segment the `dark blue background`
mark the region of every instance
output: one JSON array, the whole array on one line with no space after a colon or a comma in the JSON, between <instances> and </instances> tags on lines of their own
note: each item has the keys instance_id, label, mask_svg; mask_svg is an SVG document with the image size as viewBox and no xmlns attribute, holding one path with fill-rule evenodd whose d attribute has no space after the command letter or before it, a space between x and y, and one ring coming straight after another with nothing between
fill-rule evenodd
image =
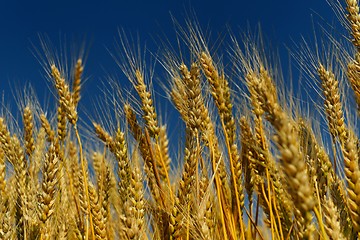
<instances>
[{"instance_id":1,"label":"dark blue background","mask_svg":"<svg viewBox=\"0 0 360 240\"><path fill-rule=\"evenodd\" d=\"M59 46L59 40L66 41L69 46L74 43L81 45L85 38L87 58L85 74L89 79L84 87L82 103L86 105L92 96L100 93L101 80L112 74L121 76L121 72L110 55L107 49L113 50L115 41L118 37L118 29L122 28L131 33L140 35L141 40L147 43L150 50L157 51L158 46L152 40L158 36L165 35L172 41L175 37L171 14L182 23L188 12L194 11L200 24L205 29L208 25L213 34L226 32L226 25L231 27L234 33L246 30L247 26L254 28L260 23L264 34L274 45L279 47L281 56L286 63L288 56L284 47L300 40L301 35L310 38L313 34L312 18L316 22L336 22L336 18L331 8L325 0L260 0L186 1L174 0L162 1L116 1L112 0L96 1L69 0L61 1L21 1L0 1L0 92L4 91L6 99L11 96L11 89L21 90L28 83L32 84L41 100L48 89L44 75L44 71L32 52L40 46L38 34L46 34L55 46ZM118 81L127 81L122 75Z\"/></svg>"}]
</instances>

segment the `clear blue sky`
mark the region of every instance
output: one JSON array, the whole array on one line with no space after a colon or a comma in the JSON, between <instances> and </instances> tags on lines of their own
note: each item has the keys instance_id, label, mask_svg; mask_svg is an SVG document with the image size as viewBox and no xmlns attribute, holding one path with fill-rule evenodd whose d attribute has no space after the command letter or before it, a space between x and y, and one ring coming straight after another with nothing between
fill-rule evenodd
<instances>
[{"instance_id":1,"label":"clear blue sky","mask_svg":"<svg viewBox=\"0 0 360 240\"><path fill-rule=\"evenodd\" d=\"M114 43L117 38L117 32L120 27L128 32L139 33L142 40L146 41L156 49L151 38L163 33L174 38L174 31L170 13L174 15L181 22L189 8L194 10L201 25L205 27L209 25L213 33L226 31L226 25L230 26L235 32L241 29L246 29L248 22L253 28L260 22L265 36L272 41L272 44L281 48L285 45L291 45L292 39L296 41L303 35L308 37L312 35L311 15L315 15L315 21L319 21L317 14L328 20L336 22L335 16L325 0L232 0L214 1L166 0L151 1L139 0L129 1L113 0L93 1L75 0L53 1L30 1L10 0L0 2L0 91L8 92L9 83L19 85L20 89L27 81L32 84L40 95L46 91L42 68L32 53L33 48L31 43L39 46L38 34L47 34L51 40L57 43L60 35L70 43L74 40L79 43L85 36L90 46L88 50L88 59L85 71L86 76L90 76L86 90L91 93L95 90L100 78L104 78L108 72L116 74L121 73L105 48L113 49Z\"/></svg>"}]
</instances>

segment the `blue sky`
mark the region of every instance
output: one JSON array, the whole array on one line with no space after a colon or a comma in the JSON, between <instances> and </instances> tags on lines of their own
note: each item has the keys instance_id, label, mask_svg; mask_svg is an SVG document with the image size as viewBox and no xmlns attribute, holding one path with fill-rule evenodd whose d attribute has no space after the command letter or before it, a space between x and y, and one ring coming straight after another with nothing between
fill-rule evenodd
<instances>
[{"instance_id":1,"label":"blue sky","mask_svg":"<svg viewBox=\"0 0 360 240\"><path fill-rule=\"evenodd\" d=\"M271 41L271 45L284 49L284 45L291 45L293 40L298 41L302 35L312 37L312 14L316 22L325 20L336 22L336 18L326 0L303 0L299 1L287 0L234 0L212 1L169 0L147 1L143 0L125 1L117 0L91 1L75 0L53 1L0 1L0 92L9 92L9 84L21 89L27 82L32 84L40 96L47 91L43 71L39 62L33 55L34 45L39 46L38 34L47 34L56 47L60 39L66 39L70 46L72 42L81 44L83 39L86 39L88 56L85 75L89 77L88 84L85 88L90 95L97 91L99 85L99 79L103 79L109 74L119 74L120 70L106 49L114 49L114 42L118 39L117 34L119 28L123 28L128 32L140 35L141 40L146 41L151 50L156 51L157 47L152 38L164 34L171 39L175 36L170 13L182 23L186 13L190 8L195 12L201 26L210 28L213 34L226 32L226 26L230 26L234 32L246 30L248 24L254 29L259 22L265 36Z\"/></svg>"}]
</instances>

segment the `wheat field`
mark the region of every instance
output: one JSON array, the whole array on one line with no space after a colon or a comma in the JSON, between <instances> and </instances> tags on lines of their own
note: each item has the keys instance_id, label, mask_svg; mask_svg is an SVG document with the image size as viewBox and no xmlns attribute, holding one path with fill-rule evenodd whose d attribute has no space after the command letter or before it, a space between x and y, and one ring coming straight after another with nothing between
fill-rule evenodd
<instances>
[{"instance_id":1,"label":"wheat field","mask_svg":"<svg viewBox=\"0 0 360 240\"><path fill-rule=\"evenodd\" d=\"M357 239L360 235L360 144L357 126L357 116L360 112L360 25L359 4L358 0L348 0L333 5L348 33L342 40L326 33L320 44L304 42L292 54L308 79L306 86L318 94L317 98L302 97L286 89L287 80L282 73L283 69L266 52L260 38L231 35L227 50L213 52L197 24L190 23L177 29L186 53L166 45L156 60L166 73L166 83L156 90L153 83L156 73L143 57L144 49L140 46L132 47L132 42L124 33L120 33L119 54L114 57L132 87L132 91L123 89L120 83L112 82L114 89L102 91L105 96L100 100L98 113L92 116L90 125L80 117L85 106L81 106L82 89L88 71L81 56L70 62L61 62L57 56L46 54L44 68L52 87L55 109L43 109L32 94L19 101L20 118L3 106L0 117L0 239L183 239ZM178 122L167 120L165 105L177 112ZM160 90L168 103L155 97ZM169 136L169 128L177 127L175 136ZM222 62L223 54L230 59L230 63Z\"/></svg>"}]
</instances>

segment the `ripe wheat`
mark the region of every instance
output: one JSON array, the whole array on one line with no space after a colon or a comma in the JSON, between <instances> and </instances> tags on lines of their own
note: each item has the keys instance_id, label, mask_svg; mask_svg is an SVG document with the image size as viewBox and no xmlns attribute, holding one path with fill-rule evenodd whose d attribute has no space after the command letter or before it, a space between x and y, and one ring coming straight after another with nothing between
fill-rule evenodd
<instances>
[{"instance_id":1,"label":"ripe wheat","mask_svg":"<svg viewBox=\"0 0 360 240\"><path fill-rule=\"evenodd\" d=\"M179 128L174 131L173 122L164 121L162 102L152 84L153 69L147 69L146 59L136 58L136 48L132 54L127 38L122 37L123 52L118 62L136 93L125 99L119 85L115 95L107 96L115 106L116 122L108 121L113 116L94 117L92 127L86 131L80 127L88 125L81 117L81 95L86 73L83 58L76 59L69 74L50 60L46 70L58 95L53 111L45 111L31 101L21 106L22 123L18 123L11 113L0 116L0 239L239 239L356 239L360 237L360 193L359 140L356 122L352 122L360 111L360 29L359 4L357 0L346 0L346 20L349 26L350 46L341 47L342 40L326 39L350 57L344 58L331 53L323 56L334 56L338 62L330 59L319 60L319 52L310 57L310 63L299 62L308 70L311 86L318 84L323 101L318 103L320 107L319 122L327 121L326 131L315 126L312 116L306 115L294 96L284 97L280 69L271 67L270 56L253 40L232 38L231 50L220 54L229 54L230 63L224 65L218 61L219 54L210 51L197 25L190 24L179 31L179 41L188 47L189 54L164 51L163 59L159 53L158 59L169 75L164 90L179 117ZM342 87L348 87L353 95L345 96ZM307 48L301 56L309 54Z\"/></svg>"}]
</instances>

